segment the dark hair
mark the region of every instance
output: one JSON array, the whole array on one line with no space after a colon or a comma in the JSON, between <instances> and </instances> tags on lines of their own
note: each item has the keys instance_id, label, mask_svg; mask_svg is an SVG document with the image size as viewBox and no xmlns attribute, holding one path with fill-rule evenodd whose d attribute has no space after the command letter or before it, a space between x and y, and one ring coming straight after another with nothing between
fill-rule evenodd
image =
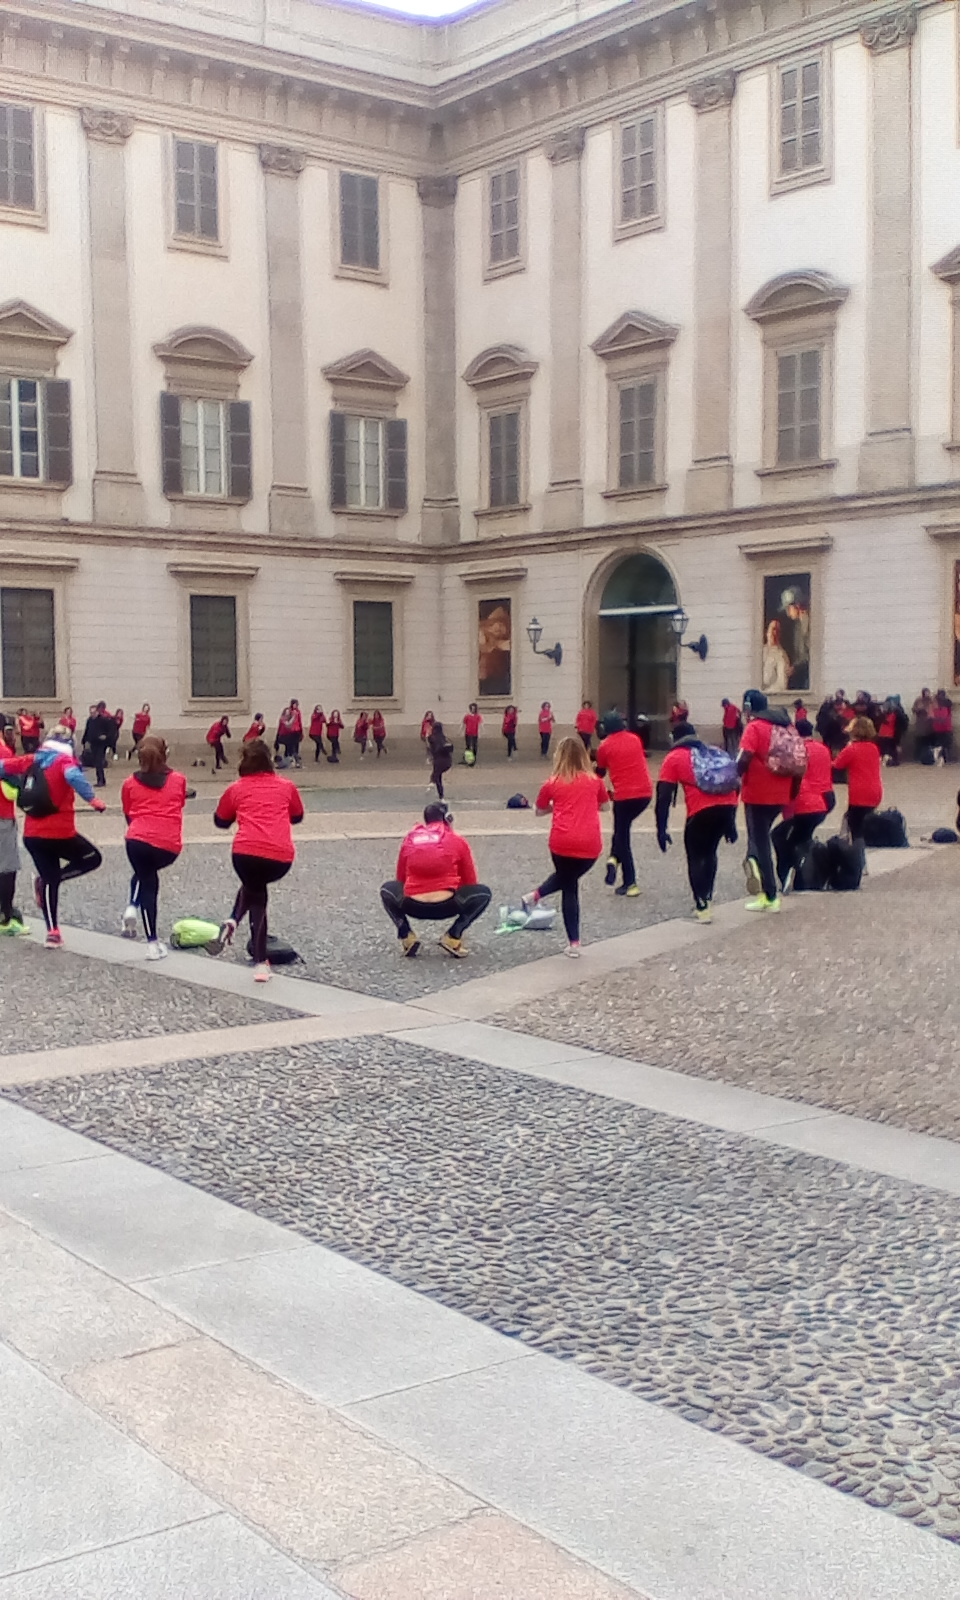
<instances>
[{"instance_id":1,"label":"dark hair","mask_svg":"<svg viewBox=\"0 0 960 1600\"><path fill-rule=\"evenodd\" d=\"M808 719L802 718L798 718L795 724L797 733L804 739L809 739L813 737L814 729L813 725Z\"/></svg>"},{"instance_id":2,"label":"dark hair","mask_svg":"<svg viewBox=\"0 0 960 1600\"><path fill-rule=\"evenodd\" d=\"M253 739L246 743L243 747L239 762L238 770L241 777L251 775L270 772L274 770L273 758L267 745L263 740Z\"/></svg>"},{"instance_id":3,"label":"dark hair","mask_svg":"<svg viewBox=\"0 0 960 1600\"><path fill-rule=\"evenodd\" d=\"M675 724L672 733L672 738L675 743L683 738L696 737L696 729L689 721L685 720Z\"/></svg>"},{"instance_id":4,"label":"dark hair","mask_svg":"<svg viewBox=\"0 0 960 1600\"><path fill-rule=\"evenodd\" d=\"M425 808L423 814L423 821L428 824L442 822L452 826L453 820L453 814L444 801L436 801L428 804Z\"/></svg>"},{"instance_id":5,"label":"dark hair","mask_svg":"<svg viewBox=\"0 0 960 1600\"><path fill-rule=\"evenodd\" d=\"M140 742L137 748L137 753L141 771L145 773L162 773L168 771L167 762L167 747L164 740L156 736L145 736Z\"/></svg>"}]
</instances>

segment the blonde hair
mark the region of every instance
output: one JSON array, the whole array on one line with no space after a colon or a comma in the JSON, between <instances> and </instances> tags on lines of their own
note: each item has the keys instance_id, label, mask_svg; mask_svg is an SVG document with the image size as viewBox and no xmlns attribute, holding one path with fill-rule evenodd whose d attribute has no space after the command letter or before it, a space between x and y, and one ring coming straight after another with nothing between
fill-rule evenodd
<instances>
[{"instance_id":1,"label":"blonde hair","mask_svg":"<svg viewBox=\"0 0 960 1600\"><path fill-rule=\"evenodd\" d=\"M848 731L850 739L854 742L868 742L876 739L876 731L873 721L867 716L857 716L851 723Z\"/></svg>"},{"instance_id":2,"label":"blonde hair","mask_svg":"<svg viewBox=\"0 0 960 1600\"><path fill-rule=\"evenodd\" d=\"M567 736L560 740L555 753L553 765L553 776L564 782L571 782L580 775L592 773L592 766L588 753L580 737Z\"/></svg>"}]
</instances>

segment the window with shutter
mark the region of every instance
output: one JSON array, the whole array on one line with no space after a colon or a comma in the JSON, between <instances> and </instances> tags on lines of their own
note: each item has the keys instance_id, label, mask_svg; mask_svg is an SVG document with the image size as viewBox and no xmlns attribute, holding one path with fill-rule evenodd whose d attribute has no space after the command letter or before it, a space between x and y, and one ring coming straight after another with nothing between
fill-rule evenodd
<instances>
[{"instance_id":1,"label":"window with shutter","mask_svg":"<svg viewBox=\"0 0 960 1600\"><path fill-rule=\"evenodd\" d=\"M372 510L389 509L403 511L407 506L407 425L404 419L373 418L333 412L330 417L330 441L331 505L337 508Z\"/></svg>"},{"instance_id":2,"label":"window with shutter","mask_svg":"<svg viewBox=\"0 0 960 1600\"><path fill-rule=\"evenodd\" d=\"M516 165L491 173L489 181L489 263L492 268L519 261L521 254L520 214L520 169Z\"/></svg>"},{"instance_id":3,"label":"window with shutter","mask_svg":"<svg viewBox=\"0 0 960 1600\"><path fill-rule=\"evenodd\" d=\"M180 236L215 244L219 239L218 170L217 145L196 141L174 139L175 189L175 231Z\"/></svg>"},{"instance_id":4,"label":"window with shutter","mask_svg":"<svg viewBox=\"0 0 960 1600\"><path fill-rule=\"evenodd\" d=\"M52 699L57 696L54 595L52 590L40 589L2 588L0 592L0 672L3 696L33 700Z\"/></svg>"},{"instance_id":5,"label":"window with shutter","mask_svg":"<svg viewBox=\"0 0 960 1600\"><path fill-rule=\"evenodd\" d=\"M252 495L252 449L251 408L249 402L233 401L227 406L229 470L229 492L231 497L248 501Z\"/></svg>"},{"instance_id":6,"label":"window with shutter","mask_svg":"<svg viewBox=\"0 0 960 1600\"><path fill-rule=\"evenodd\" d=\"M194 699L235 699L238 692L237 632L237 604L235 596L193 594L190 599L191 694Z\"/></svg>"},{"instance_id":7,"label":"window with shutter","mask_svg":"<svg viewBox=\"0 0 960 1600\"><path fill-rule=\"evenodd\" d=\"M342 265L376 272L380 270L379 182L377 178L361 174L345 172L340 174L340 259Z\"/></svg>"},{"instance_id":8,"label":"window with shutter","mask_svg":"<svg viewBox=\"0 0 960 1600\"><path fill-rule=\"evenodd\" d=\"M619 487L625 489L654 483L656 476L656 440L657 386L656 379L639 383L622 385L620 394Z\"/></svg>"},{"instance_id":9,"label":"window with shutter","mask_svg":"<svg viewBox=\"0 0 960 1600\"><path fill-rule=\"evenodd\" d=\"M490 413L488 418L489 436L489 507L494 508L520 505L520 412L515 410Z\"/></svg>"},{"instance_id":10,"label":"window with shutter","mask_svg":"<svg viewBox=\"0 0 960 1600\"><path fill-rule=\"evenodd\" d=\"M658 152L658 121L655 113L622 124L620 130L620 224L622 228L656 219L659 213L657 158Z\"/></svg>"},{"instance_id":11,"label":"window with shutter","mask_svg":"<svg viewBox=\"0 0 960 1600\"><path fill-rule=\"evenodd\" d=\"M354 697L358 699L388 699L394 694L393 606L391 602L377 601L355 601L353 607L354 631Z\"/></svg>"},{"instance_id":12,"label":"window with shutter","mask_svg":"<svg viewBox=\"0 0 960 1600\"><path fill-rule=\"evenodd\" d=\"M34 112L31 108L0 103L0 205L31 211L36 209L37 197Z\"/></svg>"},{"instance_id":13,"label":"window with shutter","mask_svg":"<svg viewBox=\"0 0 960 1600\"><path fill-rule=\"evenodd\" d=\"M72 463L70 409L70 386L68 382L30 378L0 378L0 476L67 486L72 480Z\"/></svg>"}]
</instances>

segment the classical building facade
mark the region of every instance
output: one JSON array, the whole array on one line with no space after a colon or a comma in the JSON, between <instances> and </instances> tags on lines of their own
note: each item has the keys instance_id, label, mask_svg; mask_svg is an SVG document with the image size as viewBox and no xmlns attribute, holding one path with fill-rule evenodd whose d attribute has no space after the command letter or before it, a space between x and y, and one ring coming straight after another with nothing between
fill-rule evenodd
<instances>
[{"instance_id":1,"label":"classical building facade","mask_svg":"<svg viewBox=\"0 0 960 1600\"><path fill-rule=\"evenodd\" d=\"M493 717L510 700L530 719L545 698L568 723L583 696L661 716L678 688L704 725L716 724L720 697L760 681L782 700L865 686L880 694L960 683L960 177L957 3L943 0L495 0L448 24L425 24L325 0L7 0L0 15L0 682L2 706L151 702L157 727L199 731L216 711L275 713L291 694L343 710L379 704L395 728L414 728L427 706L455 723L473 698ZM707 656L683 648L704 634Z\"/></svg>"}]
</instances>

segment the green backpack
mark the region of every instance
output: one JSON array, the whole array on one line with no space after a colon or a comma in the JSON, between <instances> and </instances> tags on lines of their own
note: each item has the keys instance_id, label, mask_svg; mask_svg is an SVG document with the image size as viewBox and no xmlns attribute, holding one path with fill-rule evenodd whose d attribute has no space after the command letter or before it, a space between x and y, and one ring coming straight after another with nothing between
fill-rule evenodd
<instances>
[{"instance_id":1,"label":"green backpack","mask_svg":"<svg viewBox=\"0 0 960 1600\"><path fill-rule=\"evenodd\" d=\"M183 949L203 947L219 937L220 925L196 917L187 917L176 922L171 931L170 942L173 947Z\"/></svg>"}]
</instances>

